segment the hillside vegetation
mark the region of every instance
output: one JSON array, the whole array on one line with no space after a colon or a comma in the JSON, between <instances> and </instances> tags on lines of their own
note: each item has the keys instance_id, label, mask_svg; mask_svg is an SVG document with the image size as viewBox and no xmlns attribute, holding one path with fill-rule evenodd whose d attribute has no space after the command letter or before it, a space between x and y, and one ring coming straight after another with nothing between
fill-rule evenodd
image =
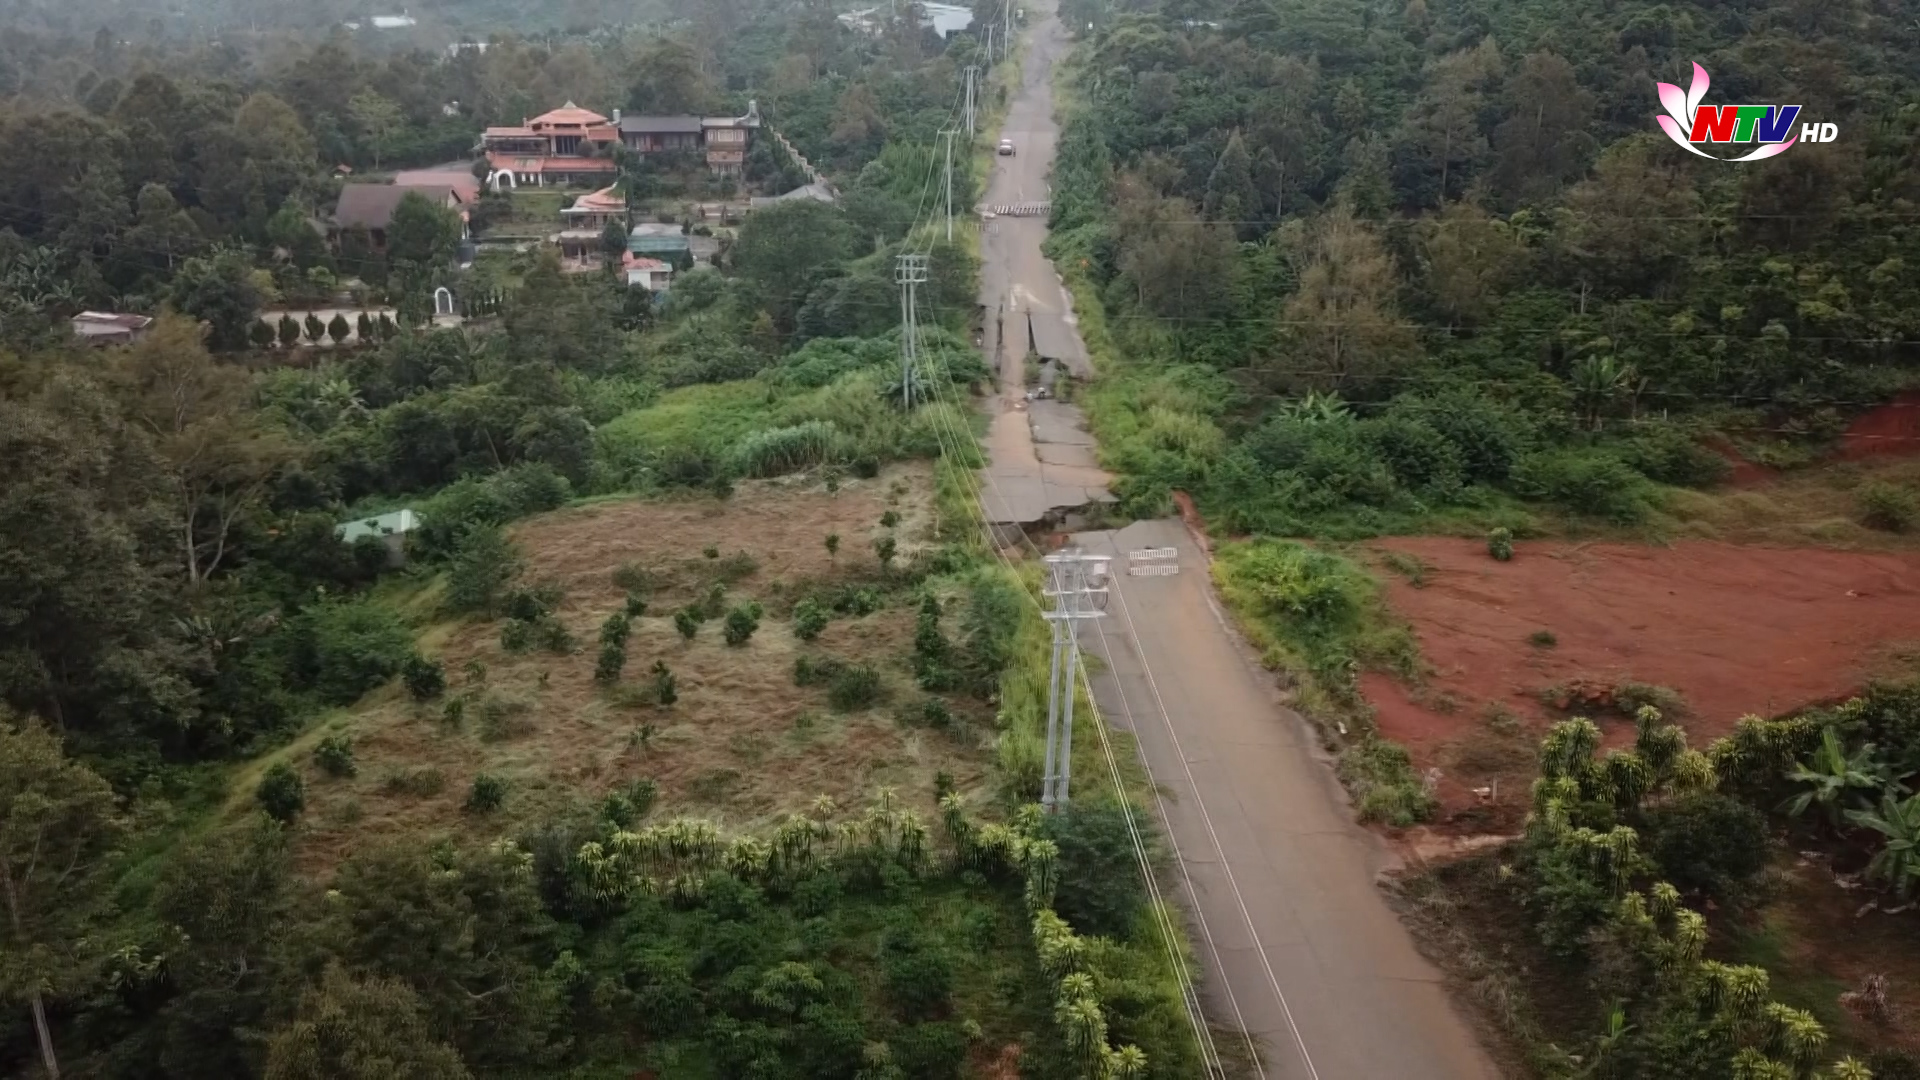
<instances>
[{"instance_id":1,"label":"hillside vegetation","mask_svg":"<svg viewBox=\"0 0 1920 1080\"><path fill-rule=\"evenodd\" d=\"M1105 453L1137 508L1158 508L1171 487L1193 491L1207 517L1228 531L1356 536L1467 522L1526 529L1535 507L1604 525L1644 521L1665 485L1710 485L1727 467L1700 437L1718 431L1763 460L1803 461L1857 414L1915 378L1920 269L1912 255L1920 209L1916 28L1890 4L1412 3L1400 7L1351 2L1169 5L1164 12L1085 10L1098 27L1081 49L1056 180L1053 252L1102 311L1092 330L1109 376L1092 398ZM1840 138L1737 167L1689 156L1654 128L1656 80L1689 85L1694 60L1712 73L1711 101L1801 103L1804 118L1836 122Z\"/></svg>"}]
</instances>

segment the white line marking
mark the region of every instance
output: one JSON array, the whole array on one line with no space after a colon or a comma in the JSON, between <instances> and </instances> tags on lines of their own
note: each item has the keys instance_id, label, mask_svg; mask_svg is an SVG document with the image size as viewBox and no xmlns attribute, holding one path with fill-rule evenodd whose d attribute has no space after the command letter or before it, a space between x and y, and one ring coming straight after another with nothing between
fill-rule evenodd
<instances>
[{"instance_id":1,"label":"white line marking","mask_svg":"<svg viewBox=\"0 0 1920 1080\"><path fill-rule=\"evenodd\" d=\"M1121 611L1136 644L1136 651L1168 733L1188 779L1193 795L1226 876L1271 986L1282 1008L1297 1047L1312 1078L1319 1080L1319 1076L1264 947L1260 942L1250 913L1212 821L1184 750L1181 746L1159 687L1150 667L1126 598L1116 579L1114 593L1120 601Z\"/></svg>"}]
</instances>

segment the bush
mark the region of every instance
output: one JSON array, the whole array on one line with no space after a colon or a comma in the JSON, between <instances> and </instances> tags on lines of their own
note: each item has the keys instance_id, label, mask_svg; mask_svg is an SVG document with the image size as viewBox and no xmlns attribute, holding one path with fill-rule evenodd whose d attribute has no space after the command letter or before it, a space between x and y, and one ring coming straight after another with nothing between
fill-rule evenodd
<instances>
[{"instance_id":1,"label":"bush","mask_svg":"<svg viewBox=\"0 0 1920 1080\"><path fill-rule=\"evenodd\" d=\"M1514 554L1512 532L1502 526L1489 531L1487 538L1488 553L1492 559L1503 562L1510 561Z\"/></svg>"},{"instance_id":2,"label":"bush","mask_svg":"<svg viewBox=\"0 0 1920 1080\"><path fill-rule=\"evenodd\" d=\"M1461 452L1440 433L1423 421L1403 416L1387 416L1361 424L1363 436L1379 458L1384 461L1400 486L1430 498L1445 500L1457 495L1464 482L1465 463Z\"/></svg>"},{"instance_id":3,"label":"bush","mask_svg":"<svg viewBox=\"0 0 1920 1080\"><path fill-rule=\"evenodd\" d=\"M644 817L650 811L657 797L657 786L652 780L641 779L633 782L622 790L609 793L602 802L601 816L618 828L626 829Z\"/></svg>"},{"instance_id":4,"label":"bush","mask_svg":"<svg viewBox=\"0 0 1920 1080\"><path fill-rule=\"evenodd\" d=\"M639 596L629 593L626 597L624 602L623 613L628 620L636 619L644 616L647 609L647 601Z\"/></svg>"},{"instance_id":5,"label":"bush","mask_svg":"<svg viewBox=\"0 0 1920 1080\"><path fill-rule=\"evenodd\" d=\"M657 704L662 707L672 706L677 700L677 679L664 661L656 661L652 669L654 694Z\"/></svg>"},{"instance_id":6,"label":"bush","mask_svg":"<svg viewBox=\"0 0 1920 1080\"><path fill-rule=\"evenodd\" d=\"M800 471L828 462L833 455L838 433L833 425L824 421L812 420L795 426L754 432L741 439L731 451L730 465L738 474L749 477L772 477Z\"/></svg>"},{"instance_id":7,"label":"bush","mask_svg":"<svg viewBox=\"0 0 1920 1080\"><path fill-rule=\"evenodd\" d=\"M1506 479L1512 466L1534 441L1534 431L1523 415L1470 389L1455 389L1432 395L1404 395L1394 400L1386 415L1418 420L1444 437L1459 453L1465 479L1470 482L1497 483Z\"/></svg>"},{"instance_id":8,"label":"bush","mask_svg":"<svg viewBox=\"0 0 1920 1080\"><path fill-rule=\"evenodd\" d=\"M416 701L427 701L438 697L444 692L446 685L446 675L443 663L415 654L409 656L402 671L402 677L409 691Z\"/></svg>"},{"instance_id":9,"label":"bush","mask_svg":"<svg viewBox=\"0 0 1920 1080\"><path fill-rule=\"evenodd\" d=\"M886 998L903 1020L910 1020L937 1017L945 1014L950 1007L954 981L953 965L944 953L930 949L914 949L888 957L884 964Z\"/></svg>"},{"instance_id":10,"label":"bush","mask_svg":"<svg viewBox=\"0 0 1920 1080\"><path fill-rule=\"evenodd\" d=\"M702 619L694 608L690 606L676 611L673 620L676 629L685 640L690 641L696 636Z\"/></svg>"},{"instance_id":11,"label":"bush","mask_svg":"<svg viewBox=\"0 0 1920 1080\"><path fill-rule=\"evenodd\" d=\"M320 604L301 616L294 635L296 668L325 703L344 706L398 674L413 654L412 636L395 611L378 603L364 601Z\"/></svg>"},{"instance_id":12,"label":"bush","mask_svg":"<svg viewBox=\"0 0 1920 1080\"><path fill-rule=\"evenodd\" d=\"M830 614L814 599L809 597L803 599L795 606L793 614L795 636L809 642L816 640L830 622Z\"/></svg>"},{"instance_id":13,"label":"bush","mask_svg":"<svg viewBox=\"0 0 1920 1080\"><path fill-rule=\"evenodd\" d=\"M797 686L807 687L827 684L846 669L846 665L839 660L829 657L813 657L804 654L796 658L794 669L794 681Z\"/></svg>"},{"instance_id":14,"label":"bush","mask_svg":"<svg viewBox=\"0 0 1920 1080\"><path fill-rule=\"evenodd\" d=\"M357 770L350 739L340 736L327 736L321 740L315 751L315 761L326 774L338 778L355 776Z\"/></svg>"},{"instance_id":15,"label":"bush","mask_svg":"<svg viewBox=\"0 0 1920 1080\"><path fill-rule=\"evenodd\" d=\"M1428 819L1437 806L1414 771L1409 753L1403 746L1384 739L1374 738L1355 744L1341 758L1338 767L1339 776L1355 793L1359 817L1364 821L1380 823L1395 828L1404 828Z\"/></svg>"},{"instance_id":16,"label":"bush","mask_svg":"<svg viewBox=\"0 0 1920 1080\"><path fill-rule=\"evenodd\" d=\"M896 511L889 509L883 513L879 520L882 527L888 529L893 529L899 524L900 516Z\"/></svg>"},{"instance_id":17,"label":"bush","mask_svg":"<svg viewBox=\"0 0 1920 1080\"><path fill-rule=\"evenodd\" d=\"M1553 503L1571 512L1627 525L1642 520L1647 512L1648 487L1644 478L1614 455L1598 449L1571 449L1542 452L1526 456L1514 465L1511 479L1514 490L1523 497Z\"/></svg>"},{"instance_id":18,"label":"bush","mask_svg":"<svg viewBox=\"0 0 1920 1080\"><path fill-rule=\"evenodd\" d=\"M535 628L534 624L522 620L512 619L502 624L500 640L502 649L509 654L519 654L530 650L534 645Z\"/></svg>"},{"instance_id":19,"label":"bush","mask_svg":"<svg viewBox=\"0 0 1920 1080\"><path fill-rule=\"evenodd\" d=\"M277 762L267 770L255 793L255 800L267 814L284 824L291 824L304 808L304 782L299 773L287 762Z\"/></svg>"},{"instance_id":20,"label":"bush","mask_svg":"<svg viewBox=\"0 0 1920 1080\"><path fill-rule=\"evenodd\" d=\"M438 795L445 789L446 777L440 769L429 767L401 769L387 775L381 785L382 793L392 796L404 795L415 798L430 798Z\"/></svg>"},{"instance_id":21,"label":"bush","mask_svg":"<svg viewBox=\"0 0 1920 1080\"><path fill-rule=\"evenodd\" d=\"M604 684L610 684L618 681L623 670L626 657L625 649L622 645L607 641L601 648L594 675L595 680Z\"/></svg>"},{"instance_id":22,"label":"bush","mask_svg":"<svg viewBox=\"0 0 1920 1080\"><path fill-rule=\"evenodd\" d=\"M445 603L449 610L462 613L484 613L493 611L507 585L522 571L522 558L497 527L483 526L469 529L458 541L449 566Z\"/></svg>"},{"instance_id":23,"label":"bush","mask_svg":"<svg viewBox=\"0 0 1920 1080\"><path fill-rule=\"evenodd\" d=\"M1863 486L1857 494L1857 504L1862 522L1870 528L1893 533L1905 533L1911 528L1920 512L1920 505L1912 491L1886 483L1874 482Z\"/></svg>"},{"instance_id":24,"label":"bush","mask_svg":"<svg viewBox=\"0 0 1920 1080\"><path fill-rule=\"evenodd\" d=\"M476 776L465 804L466 809L473 812L482 813L492 812L500 808L504 801L507 789L506 782L489 774L482 773Z\"/></svg>"},{"instance_id":25,"label":"bush","mask_svg":"<svg viewBox=\"0 0 1920 1080\"><path fill-rule=\"evenodd\" d=\"M759 619L754 606L737 606L727 613L723 628L723 638L729 646L739 647L745 645L759 627Z\"/></svg>"},{"instance_id":26,"label":"bush","mask_svg":"<svg viewBox=\"0 0 1920 1080\"><path fill-rule=\"evenodd\" d=\"M1749 884L1765 867L1768 855L1768 830L1765 815L1746 803L1718 793L1704 793L1648 810L1644 827L1645 849L1661 869L1662 877L1681 890L1702 895L1724 906L1748 893Z\"/></svg>"},{"instance_id":27,"label":"bush","mask_svg":"<svg viewBox=\"0 0 1920 1080\"><path fill-rule=\"evenodd\" d=\"M628 617L623 612L611 615L603 622L599 634L599 640L602 645L614 645L624 648L630 636L631 625Z\"/></svg>"},{"instance_id":28,"label":"bush","mask_svg":"<svg viewBox=\"0 0 1920 1080\"><path fill-rule=\"evenodd\" d=\"M1042 835L1059 847L1055 909L1082 936L1105 936L1127 941L1147 901L1127 824L1126 808L1113 803L1072 802L1063 811L1042 819Z\"/></svg>"},{"instance_id":29,"label":"bush","mask_svg":"<svg viewBox=\"0 0 1920 1080\"><path fill-rule=\"evenodd\" d=\"M1645 476L1660 483L1697 488L1710 487L1723 481L1731 474L1732 466L1724 457L1703 445L1683 428L1662 424L1647 424L1633 437L1617 445L1622 461Z\"/></svg>"},{"instance_id":30,"label":"bush","mask_svg":"<svg viewBox=\"0 0 1920 1080\"><path fill-rule=\"evenodd\" d=\"M550 615L561 599L561 592L553 586L518 587L506 593L502 601L501 610L506 618L536 623Z\"/></svg>"},{"instance_id":31,"label":"bush","mask_svg":"<svg viewBox=\"0 0 1920 1080\"><path fill-rule=\"evenodd\" d=\"M886 535L875 540L873 544L877 559L883 569L890 569L893 561L896 556L898 547L896 538L891 535Z\"/></svg>"},{"instance_id":32,"label":"bush","mask_svg":"<svg viewBox=\"0 0 1920 1080\"><path fill-rule=\"evenodd\" d=\"M844 588L835 596L832 607L836 612L856 616L865 616L880 610L883 605L883 599L877 590L864 588Z\"/></svg>"},{"instance_id":33,"label":"bush","mask_svg":"<svg viewBox=\"0 0 1920 1080\"><path fill-rule=\"evenodd\" d=\"M870 707L880 699L882 687L877 671L868 665L851 665L845 667L834 676L829 684L828 699L830 706L838 711L846 712Z\"/></svg>"}]
</instances>

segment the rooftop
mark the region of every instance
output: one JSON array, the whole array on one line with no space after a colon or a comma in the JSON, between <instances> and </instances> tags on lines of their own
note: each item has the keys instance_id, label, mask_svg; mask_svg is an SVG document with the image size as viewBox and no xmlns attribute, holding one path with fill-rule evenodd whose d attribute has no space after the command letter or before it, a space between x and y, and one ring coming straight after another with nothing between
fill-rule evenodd
<instances>
[{"instance_id":1,"label":"rooftop","mask_svg":"<svg viewBox=\"0 0 1920 1080\"><path fill-rule=\"evenodd\" d=\"M565 105L528 121L528 127L543 127L559 126L580 127L603 126L608 123L607 117L575 105L572 101L568 101Z\"/></svg>"},{"instance_id":2,"label":"rooftop","mask_svg":"<svg viewBox=\"0 0 1920 1080\"><path fill-rule=\"evenodd\" d=\"M571 206L563 210L562 214L598 214L624 211L627 205L625 197L617 191L618 184L581 196Z\"/></svg>"},{"instance_id":3,"label":"rooftop","mask_svg":"<svg viewBox=\"0 0 1920 1080\"><path fill-rule=\"evenodd\" d=\"M698 134L703 130L704 120L699 116L623 116L618 123L619 130L627 133L674 134Z\"/></svg>"},{"instance_id":4,"label":"rooftop","mask_svg":"<svg viewBox=\"0 0 1920 1080\"><path fill-rule=\"evenodd\" d=\"M416 192L438 204L461 201L460 191L451 183L439 183L412 185L364 183L344 185L334 215L334 223L341 228L385 229L389 224L400 201L410 192Z\"/></svg>"},{"instance_id":5,"label":"rooftop","mask_svg":"<svg viewBox=\"0 0 1920 1080\"><path fill-rule=\"evenodd\" d=\"M419 518L410 508L341 523L336 526L336 532L342 541L350 544L365 536L386 536L407 533L419 527Z\"/></svg>"},{"instance_id":6,"label":"rooftop","mask_svg":"<svg viewBox=\"0 0 1920 1080\"><path fill-rule=\"evenodd\" d=\"M154 320L150 317L135 314L84 311L72 317L71 321L85 333L85 327L98 327L119 330L142 330L151 325Z\"/></svg>"}]
</instances>

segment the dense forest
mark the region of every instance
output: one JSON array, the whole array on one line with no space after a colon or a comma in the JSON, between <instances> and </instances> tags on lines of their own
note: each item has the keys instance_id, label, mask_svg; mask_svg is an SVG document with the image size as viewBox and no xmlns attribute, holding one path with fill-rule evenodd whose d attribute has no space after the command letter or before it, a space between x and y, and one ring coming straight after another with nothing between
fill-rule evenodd
<instances>
[{"instance_id":1,"label":"dense forest","mask_svg":"<svg viewBox=\"0 0 1920 1080\"><path fill-rule=\"evenodd\" d=\"M1144 507L1184 487L1230 532L1369 534L1412 527L1439 511L1524 529L1513 499L1619 523L1643 519L1657 484L1708 484L1727 468L1705 436L1771 464L1804 461L1858 413L1912 382L1919 357L1920 266L1912 259L1920 204L1920 37L1901 5L1886 3L1410 3L1171 4L1152 14L1080 4L1073 21L1095 27L1076 59L1075 102L1058 169L1054 253L1101 299L1115 354L1133 366L1095 397L1104 448ZM1804 118L1836 123L1839 139L1743 166L1703 161L1670 144L1655 126L1658 80L1689 86L1695 60L1711 73L1714 101L1800 103Z\"/></svg>"}]
</instances>

